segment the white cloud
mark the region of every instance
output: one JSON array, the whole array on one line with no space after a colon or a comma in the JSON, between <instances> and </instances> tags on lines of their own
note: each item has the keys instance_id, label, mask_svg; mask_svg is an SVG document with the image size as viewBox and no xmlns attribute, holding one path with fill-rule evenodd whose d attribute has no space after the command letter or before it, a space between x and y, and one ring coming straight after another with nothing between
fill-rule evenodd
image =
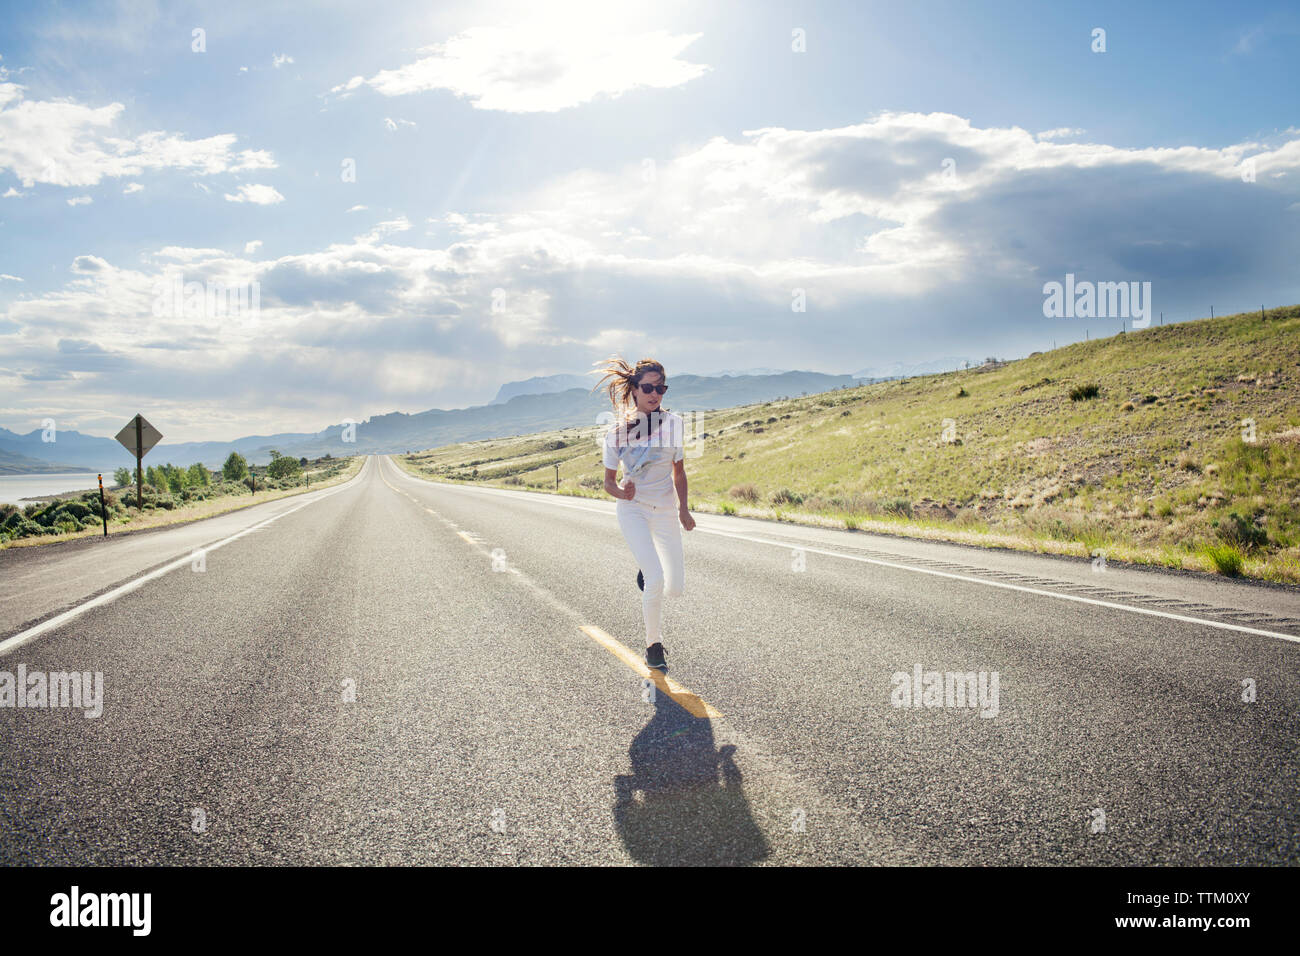
<instances>
[{"instance_id":1,"label":"white cloud","mask_svg":"<svg viewBox=\"0 0 1300 956\"><path fill-rule=\"evenodd\" d=\"M147 169L184 169L203 175L277 167L269 151L256 150L231 151L237 138L234 134L222 134L194 141L163 131L150 131L125 139L112 133L125 108L120 102L94 108L69 100L25 100L22 85L0 82L0 170L11 170L26 188L38 182L62 186L92 186L106 177L140 176Z\"/></svg>"},{"instance_id":2,"label":"white cloud","mask_svg":"<svg viewBox=\"0 0 1300 956\"><path fill-rule=\"evenodd\" d=\"M1230 52L1231 55L1247 55L1253 52L1256 42L1266 32L1262 26L1256 26L1242 33L1239 37L1236 43Z\"/></svg>"},{"instance_id":3,"label":"white cloud","mask_svg":"<svg viewBox=\"0 0 1300 956\"><path fill-rule=\"evenodd\" d=\"M123 190L123 194L130 195L142 191L145 187L139 183L129 183Z\"/></svg>"},{"instance_id":4,"label":"white cloud","mask_svg":"<svg viewBox=\"0 0 1300 956\"><path fill-rule=\"evenodd\" d=\"M245 243L244 252L247 254L256 254L263 244L263 240L253 240Z\"/></svg>"},{"instance_id":5,"label":"white cloud","mask_svg":"<svg viewBox=\"0 0 1300 956\"><path fill-rule=\"evenodd\" d=\"M370 233L357 237L359 242L375 242L382 238L399 232L408 231L411 227L409 220L404 216L400 216L396 219L382 222L375 225Z\"/></svg>"},{"instance_id":6,"label":"white cloud","mask_svg":"<svg viewBox=\"0 0 1300 956\"><path fill-rule=\"evenodd\" d=\"M0 273L0 281L13 281L22 282L25 280L20 277L15 276L3 273Z\"/></svg>"},{"instance_id":7,"label":"white cloud","mask_svg":"<svg viewBox=\"0 0 1300 956\"><path fill-rule=\"evenodd\" d=\"M204 248L169 246L159 250L153 254L157 258L165 258L188 262L198 259L219 258L226 254L223 250L214 248Z\"/></svg>"},{"instance_id":8,"label":"white cloud","mask_svg":"<svg viewBox=\"0 0 1300 956\"><path fill-rule=\"evenodd\" d=\"M396 131L401 126L416 127L415 122L402 119L394 120L390 118L384 118L384 127L390 131Z\"/></svg>"},{"instance_id":9,"label":"white cloud","mask_svg":"<svg viewBox=\"0 0 1300 956\"><path fill-rule=\"evenodd\" d=\"M227 201L243 203L247 202L260 205L267 205L274 204L284 201L284 197L275 189L269 185L257 184L245 184L240 186L235 194L225 193L224 197Z\"/></svg>"},{"instance_id":10,"label":"white cloud","mask_svg":"<svg viewBox=\"0 0 1300 956\"><path fill-rule=\"evenodd\" d=\"M15 188L11 186L6 191L1 198L11 198L24 196L26 194L19 191Z\"/></svg>"},{"instance_id":11,"label":"white cloud","mask_svg":"<svg viewBox=\"0 0 1300 956\"><path fill-rule=\"evenodd\" d=\"M97 274L112 271L110 264L102 258L94 255L83 255L75 257L70 267L70 271L79 274Z\"/></svg>"},{"instance_id":12,"label":"white cloud","mask_svg":"<svg viewBox=\"0 0 1300 956\"><path fill-rule=\"evenodd\" d=\"M541 20L522 20L507 27L491 26L472 27L442 43L420 49L429 55L400 68L380 71L367 80L357 76L329 91L343 96L365 84L387 97L432 90L447 90L468 99L475 108L513 112L552 112L584 104L602 96L616 97L637 88L668 88L680 86L704 74L710 68L679 57L701 34L674 35L662 30L632 33L603 21L597 9L560 11L546 6Z\"/></svg>"},{"instance_id":13,"label":"white cloud","mask_svg":"<svg viewBox=\"0 0 1300 956\"><path fill-rule=\"evenodd\" d=\"M85 195L73 197L66 200L69 206L88 205L94 202L91 196Z\"/></svg>"},{"instance_id":14,"label":"white cloud","mask_svg":"<svg viewBox=\"0 0 1300 956\"><path fill-rule=\"evenodd\" d=\"M273 55L272 62L274 67L278 69L279 68L286 63L291 64L295 62L292 56L277 53Z\"/></svg>"},{"instance_id":15,"label":"white cloud","mask_svg":"<svg viewBox=\"0 0 1300 956\"><path fill-rule=\"evenodd\" d=\"M346 211L350 213L358 211L363 211L368 209L369 207L363 204L359 204L351 207Z\"/></svg>"},{"instance_id":16,"label":"white cloud","mask_svg":"<svg viewBox=\"0 0 1300 956\"><path fill-rule=\"evenodd\" d=\"M1047 140L1065 138L1073 138L1082 134L1086 131L1081 128L1062 127L1043 131L1036 134L1037 138L1041 140Z\"/></svg>"}]
</instances>

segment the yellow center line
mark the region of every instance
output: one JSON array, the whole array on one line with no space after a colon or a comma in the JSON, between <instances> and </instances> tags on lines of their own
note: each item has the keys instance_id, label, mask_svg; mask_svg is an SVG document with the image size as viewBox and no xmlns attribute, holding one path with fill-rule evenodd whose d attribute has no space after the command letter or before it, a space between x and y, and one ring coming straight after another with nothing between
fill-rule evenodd
<instances>
[{"instance_id":1,"label":"yellow center line","mask_svg":"<svg viewBox=\"0 0 1300 956\"><path fill-rule=\"evenodd\" d=\"M595 640L632 670L644 679L651 679L660 693L664 693L685 710L697 718L720 719L722 714L706 702L655 668L650 668L623 644L595 625L580 625L579 629Z\"/></svg>"}]
</instances>

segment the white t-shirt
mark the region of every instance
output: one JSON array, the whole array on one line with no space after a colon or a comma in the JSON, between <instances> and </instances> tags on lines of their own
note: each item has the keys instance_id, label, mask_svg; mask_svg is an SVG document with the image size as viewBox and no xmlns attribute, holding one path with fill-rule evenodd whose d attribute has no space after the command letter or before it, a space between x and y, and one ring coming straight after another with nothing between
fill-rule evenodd
<instances>
[{"instance_id":1,"label":"white t-shirt","mask_svg":"<svg viewBox=\"0 0 1300 956\"><path fill-rule=\"evenodd\" d=\"M653 430L649 436L643 434L646 430L646 418L642 416L640 429L636 428L636 422L616 422L605 432L603 458L604 468L617 469L622 463L625 483L630 477L635 486L634 502L660 506L673 506L677 503L673 475L673 464L684 459L684 424L681 416L666 410L659 410L650 417L649 425ZM640 438L629 442L627 435L635 429Z\"/></svg>"}]
</instances>

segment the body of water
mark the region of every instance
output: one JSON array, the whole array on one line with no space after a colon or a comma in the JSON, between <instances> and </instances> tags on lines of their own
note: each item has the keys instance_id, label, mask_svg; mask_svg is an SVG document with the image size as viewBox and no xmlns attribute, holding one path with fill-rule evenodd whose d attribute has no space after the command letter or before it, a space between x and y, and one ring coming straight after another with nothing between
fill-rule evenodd
<instances>
[{"instance_id":1,"label":"body of water","mask_svg":"<svg viewBox=\"0 0 1300 956\"><path fill-rule=\"evenodd\" d=\"M0 475L0 503L22 504L19 499L34 496L55 494L98 487L98 473L61 473L57 474L16 475ZM111 475L105 474L105 487L109 489L114 483Z\"/></svg>"}]
</instances>

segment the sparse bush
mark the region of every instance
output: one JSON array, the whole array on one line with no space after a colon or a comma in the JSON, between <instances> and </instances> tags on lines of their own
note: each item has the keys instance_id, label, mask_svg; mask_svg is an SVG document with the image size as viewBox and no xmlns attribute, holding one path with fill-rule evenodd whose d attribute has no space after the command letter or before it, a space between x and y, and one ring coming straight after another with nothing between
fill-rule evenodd
<instances>
[{"instance_id":1,"label":"sparse bush","mask_svg":"<svg viewBox=\"0 0 1300 956\"><path fill-rule=\"evenodd\" d=\"M771 496L771 501L774 505L791 504L803 504L804 497L785 488L781 488Z\"/></svg>"},{"instance_id":2,"label":"sparse bush","mask_svg":"<svg viewBox=\"0 0 1300 956\"><path fill-rule=\"evenodd\" d=\"M955 395L956 398L968 397L969 393L965 389L964 387L959 387L959 388Z\"/></svg>"},{"instance_id":3,"label":"sparse bush","mask_svg":"<svg viewBox=\"0 0 1300 956\"><path fill-rule=\"evenodd\" d=\"M759 495L757 490L754 485L750 484L731 486L728 493L731 497L753 503L759 501Z\"/></svg>"},{"instance_id":4,"label":"sparse bush","mask_svg":"<svg viewBox=\"0 0 1300 956\"><path fill-rule=\"evenodd\" d=\"M1076 386L1070 390L1069 396L1072 401L1078 401L1091 399L1099 397L1100 389L1098 385L1094 383L1090 383Z\"/></svg>"},{"instance_id":5,"label":"sparse bush","mask_svg":"<svg viewBox=\"0 0 1300 956\"><path fill-rule=\"evenodd\" d=\"M903 517L910 518L914 515L911 501L907 498L897 497L899 498L886 499L880 503L881 510L887 513L896 514Z\"/></svg>"},{"instance_id":6,"label":"sparse bush","mask_svg":"<svg viewBox=\"0 0 1300 956\"><path fill-rule=\"evenodd\" d=\"M1235 512L1231 512L1224 521L1216 520L1211 525L1217 528L1220 536L1226 543L1243 552L1250 552L1268 546L1268 533L1252 521Z\"/></svg>"}]
</instances>

